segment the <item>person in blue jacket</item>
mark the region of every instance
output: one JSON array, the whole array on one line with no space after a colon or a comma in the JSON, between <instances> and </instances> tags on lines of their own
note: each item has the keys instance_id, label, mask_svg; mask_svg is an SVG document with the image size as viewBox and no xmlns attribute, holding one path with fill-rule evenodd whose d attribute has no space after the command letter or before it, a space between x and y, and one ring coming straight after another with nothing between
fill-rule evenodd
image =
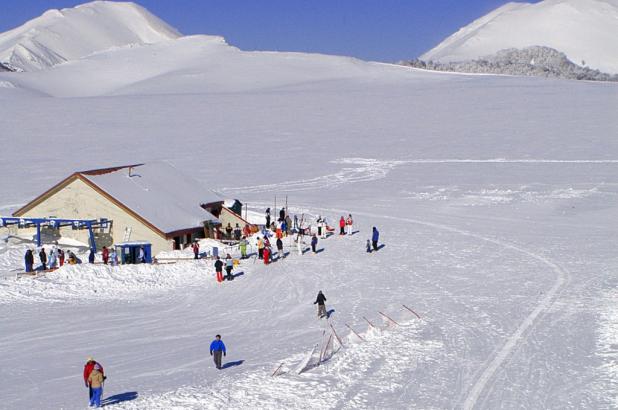
<instances>
[{"instance_id":1,"label":"person in blue jacket","mask_svg":"<svg viewBox=\"0 0 618 410\"><path fill-rule=\"evenodd\" d=\"M373 250L375 251L379 250L378 249L379 232L376 227L373 227L372 238L372 242Z\"/></svg>"},{"instance_id":2,"label":"person in blue jacket","mask_svg":"<svg viewBox=\"0 0 618 410\"><path fill-rule=\"evenodd\" d=\"M315 234L312 236L311 243L311 248L314 254L318 253L317 252L317 247L318 239L316 235Z\"/></svg>"},{"instance_id":3,"label":"person in blue jacket","mask_svg":"<svg viewBox=\"0 0 618 410\"><path fill-rule=\"evenodd\" d=\"M212 342L210 346L210 354L213 358L217 369L221 369L222 367L221 363L222 359L222 355L226 357L226 348L222 340L220 335L216 335L216 338Z\"/></svg>"}]
</instances>

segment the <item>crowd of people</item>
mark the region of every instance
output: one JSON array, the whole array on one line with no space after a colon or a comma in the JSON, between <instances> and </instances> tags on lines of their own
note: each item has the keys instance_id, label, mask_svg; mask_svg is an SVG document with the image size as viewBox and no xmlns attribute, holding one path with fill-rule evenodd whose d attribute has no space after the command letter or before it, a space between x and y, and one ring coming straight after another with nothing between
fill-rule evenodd
<instances>
[{"instance_id":1,"label":"crowd of people","mask_svg":"<svg viewBox=\"0 0 618 410\"><path fill-rule=\"evenodd\" d=\"M24 264L26 273L31 273L37 271L47 271L54 270L62 266L66 263L70 265L82 264L82 260L71 250L64 251L55 244L46 250L44 245L37 249L27 248L24 255ZM109 248L103 245L101 252L101 262L106 265L119 266L119 255L114 247ZM146 263L146 257L144 248L140 247L137 252L135 259L132 263ZM88 255L88 262L92 264L96 263L96 252L91 248ZM35 254L37 254L40 264L35 267Z\"/></svg>"},{"instance_id":2,"label":"crowd of people","mask_svg":"<svg viewBox=\"0 0 618 410\"><path fill-rule=\"evenodd\" d=\"M39 267L35 267L35 257L36 249L27 248L24 257L25 273L31 273L37 270L47 271L48 270L52 270L62 266L66 263L73 265L81 263L81 260L70 250L65 251L59 248L55 245L53 245L47 252L44 246L38 249L38 258L40 263Z\"/></svg>"},{"instance_id":3,"label":"crowd of people","mask_svg":"<svg viewBox=\"0 0 618 410\"><path fill-rule=\"evenodd\" d=\"M263 261L267 265L271 262L273 254L271 238L275 239L277 259L285 257L283 242L283 238L291 237L291 241L295 242L300 255L304 254L304 247L303 236L310 236L311 251L315 254L319 253L318 244L319 238L326 238L334 229L329 226L325 217L319 216L315 221L315 225L304 227L304 217L299 221L297 216L291 219L284 209L280 210L278 221L271 221L270 208L265 213L266 224L256 238L257 250L256 258ZM102 365L89 356L84 368L84 382L89 391L89 406L100 407L104 383L107 378ZM214 264L217 282L234 280L233 270L236 262L228 252L224 260L217 256ZM208 348L216 368L220 370L225 367L222 363L222 357L227 356L227 348L218 333ZM39 257L43 268L54 267L57 260L63 266L65 253L53 246L48 259L44 249L40 250ZM233 228L231 233L237 241L241 259L248 258L247 250L249 246L249 232L241 232ZM354 235L352 215L346 217L341 216L339 220L339 236ZM317 307L317 315L319 319L329 317L329 313L326 308L326 297L320 289L314 303ZM371 238L367 239L366 250L369 253L379 250L379 230L373 226ZM103 246L102 255L103 263L117 264L117 256L113 248L111 252ZM26 253L26 268L32 270L33 264L33 251L29 249ZM199 259L200 254L199 241L191 244L195 259ZM75 258L74 254L69 251L69 258ZM226 232L232 227L229 223Z\"/></svg>"},{"instance_id":4,"label":"crowd of people","mask_svg":"<svg viewBox=\"0 0 618 410\"><path fill-rule=\"evenodd\" d=\"M277 220L272 220L271 209L267 208L264 215L265 223L259 233L255 236L256 258L267 265L274 261L285 258L287 254L284 250L284 238L290 238L291 246L295 246L298 254L304 255L306 247L305 237L310 237L309 243L311 252L315 255L321 251L318 247L319 239L325 239L336 230L328 224L326 217L318 216L314 224L305 223L303 214L300 221L296 214L292 219L284 207L280 209ZM235 264L231 256L227 254L225 264L217 255L214 263L217 281L231 280L235 277L229 272L223 277L223 266L228 270L234 268ZM354 235L354 223L351 213L346 218L343 214L339 219L339 236ZM241 260L248 258L249 238L243 233L237 242ZM373 226L371 239L367 239L367 252L371 253L378 250L379 231ZM198 259L199 251L199 242L194 242L193 247L195 259ZM274 250L271 240L275 241ZM228 232L231 226L228 222Z\"/></svg>"}]
</instances>

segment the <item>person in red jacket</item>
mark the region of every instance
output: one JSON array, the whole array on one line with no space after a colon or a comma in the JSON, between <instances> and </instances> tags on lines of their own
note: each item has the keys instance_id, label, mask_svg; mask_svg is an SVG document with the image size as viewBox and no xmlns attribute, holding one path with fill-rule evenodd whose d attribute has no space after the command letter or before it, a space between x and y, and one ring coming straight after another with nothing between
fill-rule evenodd
<instances>
[{"instance_id":1,"label":"person in red jacket","mask_svg":"<svg viewBox=\"0 0 618 410\"><path fill-rule=\"evenodd\" d=\"M103 246L102 251L102 255L103 263L107 265L109 260L109 251L107 247Z\"/></svg>"},{"instance_id":2,"label":"person in red jacket","mask_svg":"<svg viewBox=\"0 0 618 410\"><path fill-rule=\"evenodd\" d=\"M271 251L270 247L265 247L263 253L264 264L266 265L270 263L270 259Z\"/></svg>"},{"instance_id":3,"label":"person in red jacket","mask_svg":"<svg viewBox=\"0 0 618 410\"><path fill-rule=\"evenodd\" d=\"M346 221L344 217L345 216L341 216L339 223L340 229L340 235L345 235L345 231Z\"/></svg>"},{"instance_id":4,"label":"person in red jacket","mask_svg":"<svg viewBox=\"0 0 618 410\"><path fill-rule=\"evenodd\" d=\"M88 357L84 369L83 374L85 386L89 388L89 399L92 399L92 388L88 380L90 375L95 367L96 365L103 376L104 381L106 379L103 367L91 357Z\"/></svg>"}]
</instances>

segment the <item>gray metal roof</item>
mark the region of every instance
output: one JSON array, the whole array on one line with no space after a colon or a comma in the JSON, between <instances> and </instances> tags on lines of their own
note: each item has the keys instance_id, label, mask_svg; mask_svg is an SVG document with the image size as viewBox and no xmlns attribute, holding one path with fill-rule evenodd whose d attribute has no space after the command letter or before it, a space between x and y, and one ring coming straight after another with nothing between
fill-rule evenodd
<instances>
[{"instance_id":1,"label":"gray metal roof","mask_svg":"<svg viewBox=\"0 0 618 410\"><path fill-rule=\"evenodd\" d=\"M200 205L224 201L217 194L201 185L199 181L183 173L170 163L163 161L156 161L124 168L115 169L109 172L97 173L96 170L83 172L81 175L163 232L168 233L181 230L201 227L205 221L220 222L215 216L203 209Z\"/></svg>"}]
</instances>

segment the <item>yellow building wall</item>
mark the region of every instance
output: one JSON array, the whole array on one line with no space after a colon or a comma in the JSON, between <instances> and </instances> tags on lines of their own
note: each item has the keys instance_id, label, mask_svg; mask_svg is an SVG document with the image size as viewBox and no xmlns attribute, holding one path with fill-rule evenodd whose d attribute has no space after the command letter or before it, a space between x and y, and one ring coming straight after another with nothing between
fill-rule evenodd
<instances>
[{"instance_id":1,"label":"yellow building wall","mask_svg":"<svg viewBox=\"0 0 618 410\"><path fill-rule=\"evenodd\" d=\"M222 233L225 233L225 229L229 222L233 229L237 223L241 229L245 226L246 222L242 219L236 214L232 211L224 207L223 207L220 214L218 218L221 222L221 228Z\"/></svg>"},{"instance_id":2,"label":"yellow building wall","mask_svg":"<svg viewBox=\"0 0 618 410\"><path fill-rule=\"evenodd\" d=\"M111 232L113 243L119 243L123 241L126 227L131 227L131 233L129 241L146 241L151 243L153 256L162 251L172 250L172 241L164 238L149 227L112 202L88 185L79 179L75 179L74 181L36 206L26 212L23 216L32 217L51 217L77 219L95 219L106 218L112 221ZM62 236L88 243L88 230L73 230L69 227L64 227L59 230ZM97 248L101 247L98 243Z\"/></svg>"}]
</instances>

